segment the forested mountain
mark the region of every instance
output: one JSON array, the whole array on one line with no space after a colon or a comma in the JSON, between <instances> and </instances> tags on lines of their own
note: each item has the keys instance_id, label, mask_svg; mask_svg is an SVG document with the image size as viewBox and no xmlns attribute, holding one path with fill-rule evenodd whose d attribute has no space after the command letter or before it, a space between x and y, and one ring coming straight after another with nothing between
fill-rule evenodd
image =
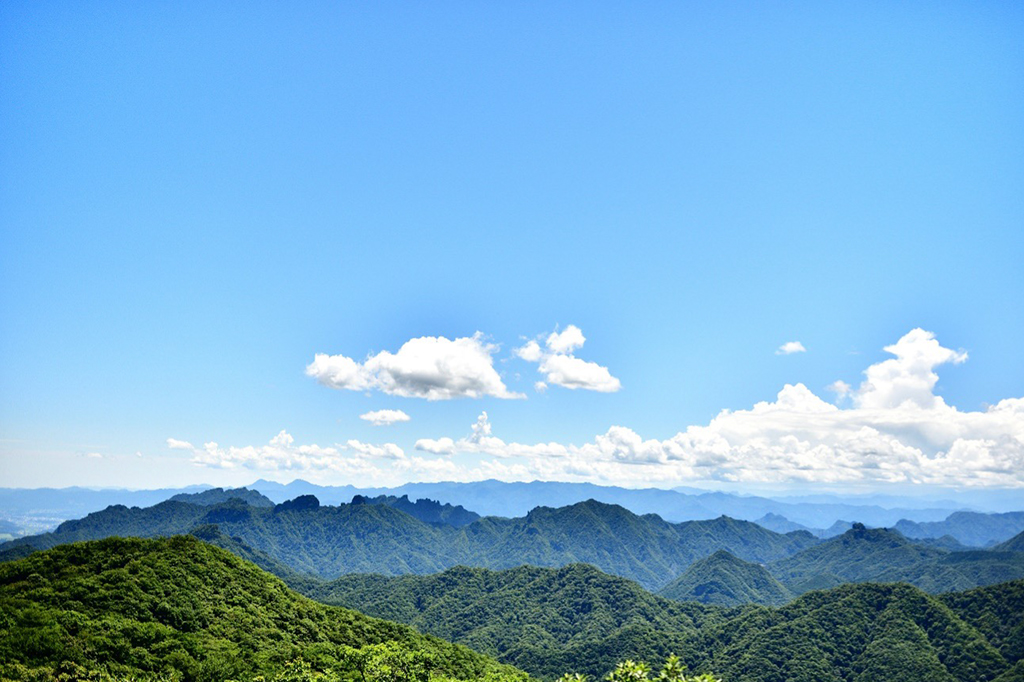
<instances>
[{"instance_id":1,"label":"forested mountain","mask_svg":"<svg viewBox=\"0 0 1024 682\"><path fill-rule=\"evenodd\" d=\"M372 504L320 505L314 496L303 496L270 508L254 507L235 500L209 507L170 501L143 509L116 506L61 525L55 532L14 541L41 549L68 542L100 538L114 535L150 537L186 533L198 526L215 525L226 535L294 570L331 578L347 573L422 574L437 572L460 564L499 569L525 564L553 567L578 562L590 563L607 572L631 578L654 590L666 584L693 562L723 548L744 559L761 563L789 556L819 541L807 533L778 534L751 523L727 518L671 524L654 515L638 516L621 507L589 501L561 508L539 507L520 519L483 518L460 528L424 523L391 506Z\"/></svg>"},{"instance_id":2,"label":"forested mountain","mask_svg":"<svg viewBox=\"0 0 1024 682\"><path fill-rule=\"evenodd\" d=\"M601 676L614 661L629 658L656 661L674 650L693 670L714 670L723 680L755 682L870 682L895 679L904 682L1018 680L1011 672L1024 655L1024 580L935 598L907 585L860 584L807 594L781 608L750 606L730 609L693 603L676 603L648 594L636 585L586 566L576 565L558 569L520 568L497 572L459 567L433 576L348 576L321 586L315 597L416 625L420 629L465 643L547 679L566 669Z\"/></svg>"},{"instance_id":3,"label":"forested mountain","mask_svg":"<svg viewBox=\"0 0 1024 682\"><path fill-rule=\"evenodd\" d=\"M460 506L454 506L448 503L442 504L437 501L428 499L418 499L414 502L410 501L408 495L397 496L382 495L375 497L356 495L351 499L351 504L379 504L394 507L426 523L442 524L460 527L478 520L481 516Z\"/></svg>"},{"instance_id":4,"label":"forested mountain","mask_svg":"<svg viewBox=\"0 0 1024 682\"><path fill-rule=\"evenodd\" d=\"M349 575L319 586L306 593L320 601L347 606L372 615L413 625L419 629L466 645L549 678L569 669L599 676L622 658L660 660L671 653L689 651L695 640L695 627L723 618L721 612L704 610L697 604L679 604L651 594L632 581L606 574L587 564L574 564L556 569L526 566L500 571L459 567L435 575L387 577L378 575Z\"/></svg>"},{"instance_id":5,"label":"forested mountain","mask_svg":"<svg viewBox=\"0 0 1024 682\"><path fill-rule=\"evenodd\" d=\"M904 519L895 524L894 528L909 538L939 538L945 535L951 536L963 544L969 546L982 547L992 545L1006 540L1024 530L1024 510L997 514L985 514L976 512L958 511L941 521L927 522L917 522Z\"/></svg>"},{"instance_id":6,"label":"forested mountain","mask_svg":"<svg viewBox=\"0 0 1024 682\"><path fill-rule=\"evenodd\" d=\"M567 669L602 676L619 660L634 657L657 663L675 651L693 671L714 670L724 680L758 682L861 682L896 679L906 682L1014 680L1024 651L1024 581L934 598L908 585L849 585L833 590L810 593L779 609L751 605L737 609L673 602L648 594L637 585L586 566L574 565L558 569L518 568L501 572L459 568L434 576L350 576L319 587L321 599L358 601L368 612L376 609L477 647L549 680ZM345 609L318 604L294 593L276 578L225 551L190 537L153 540L117 539L67 545L0 566L0 677L28 681L58 668L70 678L90 669L145 678L154 674L181 674L186 680L245 679L256 673L274 673L290 659L303 658L317 666L354 671L361 655L430 656L440 674L466 678L516 674L481 655Z\"/></svg>"},{"instance_id":7,"label":"forested mountain","mask_svg":"<svg viewBox=\"0 0 1024 682\"><path fill-rule=\"evenodd\" d=\"M184 502L201 505L211 505L223 503L233 499L238 499L253 506L264 507L273 507L275 503L261 493L243 487L234 489L214 488L195 493L180 493L168 498L172 501Z\"/></svg>"},{"instance_id":8,"label":"forested mountain","mask_svg":"<svg viewBox=\"0 0 1024 682\"><path fill-rule=\"evenodd\" d=\"M1024 553L979 550L951 552L939 547L927 546L911 541L896 531L885 529L869 529L856 523L853 528L842 535L825 541L790 557L768 564L769 571L784 584L797 593L830 587L846 582L907 582L933 593L964 589L1024 578Z\"/></svg>"},{"instance_id":9,"label":"forested mountain","mask_svg":"<svg viewBox=\"0 0 1024 682\"><path fill-rule=\"evenodd\" d=\"M728 606L746 604L781 605L791 600L795 595L783 585L762 565L744 561L724 550L719 550L713 554L692 564L684 573L658 592L660 596L679 601L691 601Z\"/></svg>"},{"instance_id":10,"label":"forested mountain","mask_svg":"<svg viewBox=\"0 0 1024 682\"><path fill-rule=\"evenodd\" d=\"M187 536L156 540L114 539L67 545L0 565L0 679L25 680L51 676L58 671L73 679L80 667L120 676L181 676L185 681L239 679L281 670L292 659L303 658L318 666L350 670L356 654L345 647L362 648L365 654L394 652L430 656L439 674L475 679L489 673L515 677L516 673L480 654L416 632L406 626L377 620L347 609L322 605L292 592L281 581L228 552ZM389 642L393 645L382 650L371 647Z\"/></svg>"}]
</instances>

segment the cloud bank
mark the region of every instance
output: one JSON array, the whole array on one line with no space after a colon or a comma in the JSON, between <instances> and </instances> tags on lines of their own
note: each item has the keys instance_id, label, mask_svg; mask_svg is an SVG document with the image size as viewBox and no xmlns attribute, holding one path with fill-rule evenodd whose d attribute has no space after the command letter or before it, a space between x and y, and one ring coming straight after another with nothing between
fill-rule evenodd
<instances>
[{"instance_id":1,"label":"cloud bank","mask_svg":"<svg viewBox=\"0 0 1024 682\"><path fill-rule=\"evenodd\" d=\"M371 423L375 426L385 426L397 423L410 421L410 416L401 410L396 410L384 409L368 412L360 415L360 419Z\"/></svg>"},{"instance_id":2,"label":"cloud bank","mask_svg":"<svg viewBox=\"0 0 1024 682\"><path fill-rule=\"evenodd\" d=\"M967 353L942 347L932 333L916 328L885 349L893 357L868 367L858 388L836 381L831 387L849 407L843 408L822 399L801 383L785 385L774 398L744 410L723 410L706 425L691 425L667 439L649 439L624 426L614 426L585 444L508 442L495 435L488 413L482 412L466 436L422 438L414 446L423 456L408 457L397 445L372 446L353 441L336 447L296 446L284 431L262 448L222 448L211 442L198 449L186 442L168 438L169 447L191 451L195 463L204 466L236 466L293 469L316 467L377 480L382 462L406 477L424 480L562 480L625 484L708 482L863 484L909 483L959 487L1024 487L1024 398L1007 398L981 411L960 411L935 394L938 367L966 362ZM570 352L583 343L579 332L538 349L542 355ZM518 349L533 358L532 345Z\"/></svg>"},{"instance_id":3,"label":"cloud bank","mask_svg":"<svg viewBox=\"0 0 1024 682\"><path fill-rule=\"evenodd\" d=\"M536 340L531 340L513 352L524 361L538 364L538 370L546 379L535 384L535 390L542 391L550 385L556 385L571 389L581 389L602 392L616 392L622 387L619 379L613 377L607 368L575 357L574 352L583 346L586 340L581 330L574 325L569 325L563 332L551 332L544 341L544 347Z\"/></svg>"},{"instance_id":4,"label":"cloud bank","mask_svg":"<svg viewBox=\"0 0 1024 682\"><path fill-rule=\"evenodd\" d=\"M521 394L510 392L493 366L492 356L497 347L484 341L483 333L478 332L471 337L463 337L452 340L442 337L422 337L409 340L395 353L385 351L369 356L362 364L344 355L316 354L313 361L306 368L305 373L328 388L362 391L376 390L391 395L422 398L432 401L467 397L476 398L487 396L509 399L525 397Z\"/></svg>"}]
</instances>

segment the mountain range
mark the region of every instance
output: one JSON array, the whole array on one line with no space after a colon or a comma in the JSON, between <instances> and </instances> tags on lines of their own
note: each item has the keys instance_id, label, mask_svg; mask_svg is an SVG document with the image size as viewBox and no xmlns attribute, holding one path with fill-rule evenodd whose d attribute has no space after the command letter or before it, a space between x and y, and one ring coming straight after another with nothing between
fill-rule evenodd
<instances>
[{"instance_id":1,"label":"mountain range","mask_svg":"<svg viewBox=\"0 0 1024 682\"><path fill-rule=\"evenodd\" d=\"M639 516L621 507L590 500L559 508L539 507L518 518L482 517L467 523L468 511L422 499L413 504L405 497L358 498L351 504L325 505L309 494L274 505L250 504L238 496L213 505L171 500L146 508L115 506L63 524L51 533L17 539L0 546L1 557L18 558L29 548L42 549L66 543L115 536L155 537L203 531L204 537L285 578L298 573L329 579L350 573L431 574L459 565L498 570L525 564L553 568L583 561L657 591L676 581L668 596L718 603L783 603L789 596L848 582L908 582L932 593L972 588L1024 577L1024 553L1007 550L951 551L930 541L914 541L893 530L868 528L858 523L841 535L823 541L804 530L778 534L754 523L726 517L672 524L653 514ZM195 500L213 501L226 493L208 490ZM462 525L444 523L445 517Z\"/></svg>"},{"instance_id":2,"label":"mountain range","mask_svg":"<svg viewBox=\"0 0 1024 682\"><path fill-rule=\"evenodd\" d=\"M724 515L743 520L760 520L772 515L826 537L845 531L853 520L872 526L893 526L902 520L924 523L940 522L957 510L992 511L944 499L925 499L826 495L804 498L773 498L683 488L675 490L622 488L581 483L538 482L518 483L483 481L468 483L414 483L392 488L359 488L352 486L322 486L300 480L285 484L260 479L247 487L278 503L306 494L315 495L322 503L332 505L349 502L357 495L370 498L408 496L410 500L432 499L482 515L517 517L557 499L563 505L592 499L622 506L638 514L654 513L672 522L713 518ZM114 505L151 506L180 494L201 493L210 486L194 486L182 489L140 490L68 488L64 489L22 489L0 488L0 518L16 525L21 533L51 529L60 523ZM998 511L1015 500L1011 497L995 495ZM839 521L847 525L831 532L825 530ZM1024 526L1005 534L1000 541L1024 530Z\"/></svg>"},{"instance_id":3,"label":"mountain range","mask_svg":"<svg viewBox=\"0 0 1024 682\"><path fill-rule=\"evenodd\" d=\"M0 566L0 677L19 681L60 674L67 680L91 670L141 679L174 671L185 680L235 679L287 670L288 662L299 658L315 668L343 670L375 656L383 666L427 661L446 677L511 681L522 674L495 662L489 655L547 681L568 670L600 677L625 657L658 662L674 651L692 671L714 671L721 679L757 682L867 682L898 679L907 682L1012 682L1024 673L1024 580L936 597L908 585L859 584L809 593L780 608L749 605L730 609L696 603L678 603L652 595L634 583L579 564L556 569L521 567L502 571L456 568L434 576L348 576L321 586L313 596L413 624L425 631L469 645L480 653L354 611L305 599L252 564L196 539L181 536L156 540L112 539L61 546ZM300 666L288 679L306 679Z\"/></svg>"},{"instance_id":4,"label":"mountain range","mask_svg":"<svg viewBox=\"0 0 1024 682\"><path fill-rule=\"evenodd\" d=\"M695 561L723 548L744 559L761 563L789 556L819 541L808 533L777 534L753 523L726 518L671 524L654 515L639 516L621 507L590 500L561 508L539 507L519 519L484 517L461 527L423 522L388 504L321 505L314 496L305 495L272 507L252 506L237 498L211 506L170 500L147 508L110 507L75 521L67 521L50 533L18 539L0 546L0 552L22 544L42 549L65 543L114 536L153 537L187 533L197 526L216 525L223 533L297 571L328 578L355 572L377 572L391 575L433 573L459 564L498 569L520 565L559 566L577 562L591 563L605 571L635 580L654 590L666 584Z\"/></svg>"}]
</instances>

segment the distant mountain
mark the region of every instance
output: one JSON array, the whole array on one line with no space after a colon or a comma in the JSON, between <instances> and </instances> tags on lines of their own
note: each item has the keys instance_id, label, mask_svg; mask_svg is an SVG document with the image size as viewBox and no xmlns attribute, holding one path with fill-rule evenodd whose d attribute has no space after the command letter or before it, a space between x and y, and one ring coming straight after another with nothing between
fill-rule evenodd
<instances>
[{"instance_id":1,"label":"distant mountain","mask_svg":"<svg viewBox=\"0 0 1024 682\"><path fill-rule=\"evenodd\" d=\"M383 495L372 498L356 494L352 499L351 504L382 504L396 508L426 523L451 525L457 527L465 526L481 517L477 514L467 510L461 506L454 506L448 503L442 504L434 500L426 499L418 499L413 503L406 494L400 497Z\"/></svg>"},{"instance_id":2,"label":"distant mountain","mask_svg":"<svg viewBox=\"0 0 1024 682\"><path fill-rule=\"evenodd\" d=\"M844 501L840 498L819 502L782 502L767 498L718 492L690 494L676 490L649 489L631 489L582 483L548 482L537 481L525 483L490 480L464 483L410 483L384 492L391 495L408 494L411 498L426 497L464 506L482 515L513 517L521 516L538 506L550 506L554 501L565 506L590 499L622 506L637 514L654 513L671 522L707 519L724 515L741 520L755 520L771 512L808 527L820 527L841 519L854 518L872 526L890 526L902 518L924 521L936 521L946 518L950 512L949 507L923 508L900 508ZM273 498L272 494L261 488L258 482L252 486Z\"/></svg>"},{"instance_id":3,"label":"distant mountain","mask_svg":"<svg viewBox=\"0 0 1024 682\"><path fill-rule=\"evenodd\" d=\"M979 547L989 546L1006 540L1024 531L1024 511L1019 511L996 514L985 514L974 512L958 511L941 521L931 522L917 522L904 519L895 524L894 528L909 538L939 538L946 535L952 536L964 545Z\"/></svg>"},{"instance_id":4,"label":"distant mountain","mask_svg":"<svg viewBox=\"0 0 1024 682\"><path fill-rule=\"evenodd\" d=\"M425 523L393 506L372 504L323 505L309 494L270 508L254 507L235 499L216 505L206 506L169 501L144 509L115 506L76 521L67 521L52 533L16 540L0 547L19 544L43 549L64 543L118 535L148 537L188 533L198 526L215 525L226 535L296 571L332 578L345 573L423 574L440 571L460 564L499 569L525 564L553 567L587 561L607 572L633 579L650 588L662 587L693 562L723 548L744 559L761 563L787 557L819 541L806 533L777 534L752 523L727 518L671 524L654 515L639 516L619 506L588 501L560 508L539 507L520 519L483 518L459 528Z\"/></svg>"},{"instance_id":5,"label":"distant mountain","mask_svg":"<svg viewBox=\"0 0 1024 682\"><path fill-rule=\"evenodd\" d=\"M678 601L691 601L728 606L747 604L781 605L793 599L795 595L772 576L770 572L761 565L744 561L724 550L719 550L713 554L692 564L684 573L658 592L659 596Z\"/></svg>"},{"instance_id":6,"label":"distant mountain","mask_svg":"<svg viewBox=\"0 0 1024 682\"><path fill-rule=\"evenodd\" d=\"M257 491L244 488L231 489L215 488L195 493L180 493L168 498L172 501L184 502L206 506L223 503L233 499L238 499L250 505L260 507L274 507L274 502Z\"/></svg>"},{"instance_id":7,"label":"distant mountain","mask_svg":"<svg viewBox=\"0 0 1024 682\"><path fill-rule=\"evenodd\" d=\"M401 651L432 655L440 673L471 680L490 674L516 675L514 671L468 649L417 633L406 626L373 619L348 609L322 605L292 592L281 581L229 553L188 536L158 540L112 539L64 546L0 565L0 679L100 679L84 675L86 670L126 679L147 678L202 680L246 679L255 674L272 674L283 669L286 662L299 657L357 675L343 647L359 648L391 641Z\"/></svg>"},{"instance_id":8,"label":"distant mountain","mask_svg":"<svg viewBox=\"0 0 1024 682\"><path fill-rule=\"evenodd\" d=\"M591 499L622 506L638 514L654 513L671 522L708 519L724 515L741 520L761 519L768 515L782 516L791 522L809 528L828 526L841 519L856 519L870 526L892 526L902 519L918 522L940 522L956 509L954 501L936 500L933 507L922 506L922 501L907 501L905 506L893 496L846 497L834 495L821 495L796 498L774 498L682 488L677 490L633 489L584 483L483 481L464 483L412 483L394 488L358 488L352 485L323 486L300 480L285 484L260 479L245 487L262 493L276 504L303 495L314 495L325 505L348 503L357 495L371 498L408 496L410 500L428 499L459 506L477 514L508 517L523 516L536 506L566 505ZM57 489L0 489L0 516L27 528L34 533L54 527L64 520L81 517L112 505L151 506L179 494L201 492L210 486L194 486L189 488L140 491L75 488ZM1014 497L1003 494L997 507L1012 504Z\"/></svg>"},{"instance_id":9,"label":"distant mountain","mask_svg":"<svg viewBox=\"0 0 1024 682\"><path fill-rule=\"evenodd\" d=\"M753 522L763 527L778 533L785 533L797 531L806 531L818 536L820 531L812 529L797 523L790 521L785 517L774 513L768 513Z\"/></svg>"}]
</instances>

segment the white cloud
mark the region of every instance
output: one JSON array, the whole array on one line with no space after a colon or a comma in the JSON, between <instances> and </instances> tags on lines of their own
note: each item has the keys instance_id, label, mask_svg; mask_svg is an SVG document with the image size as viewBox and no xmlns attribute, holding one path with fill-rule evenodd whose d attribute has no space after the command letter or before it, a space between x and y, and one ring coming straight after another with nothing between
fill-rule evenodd
<instances>
[{"instance_id":1,"label":"white cloud","mask_svg":"<svg viewBox=\"0 0 1024 682\"><path fill-rule=\"evenodd\" d=\"M381 459L392 459L399 460L405 457L404 451L398 446L392 443L387 443L379 445L363 443L357 440L349 440L346 444L346 448L365 457Z\"/></svg>"},{"instance_id":2,"label":"white cloud","mask_svg":"<svg viewBox=\"0 0 1024 682\"><path fill-rule=\"evenodd\" d=\"M553 332L546 337L544 349L536 340L531 340L519 348L514 350L515 355L526 361L538 363L538 370L545 376L545 381L538 381L534 388L539 391L545 390L550 383L571 389L581 389L602 392L615 392L621 389L621 382L612 375L606 367L575 357L573 352L583 346L586 340L581 330L573 324L561 332Z\"/></svg>"},{"instance_id":3,"label":"white cloud","mask_svg":"<svg viewBox=\"0 0 1024 682\"><path fill-rule=\"evenodd\" d=\"M786 355L806 352L806 349L800 341L791 341L783 344L776 351L776 355Z\"/></svg>"},{"instance_id":4,"label":"white cloud","mask_svg":"<svg viewBox=\"0 0 1024 682\"><path fill-rule=\"evenodd\" d=\"M833 390L851 395L854 406L843 410L823 400L802 384L786 385L771 402L759 402L749 410L723 411L705 426L691 426L666 440L646 439L624 426L614 426L584 445L553 443L526 444L505 442L494 435L486 413L481 415L469 436L456 440L444 438L448 451L490 455L474 473L484 478L585 480L624 483L699 481L868 483L896 482L957 486L1024 486L1024 398L1006 399L982 412L961 412L933 394L936 366L966 361L966 353L943 349L930 333L915 329L885 350L897 357L868 367L865 380L856 391L843 381L832 385Z\"/></svg>"},{"instance_id":5,"label":"white cloud","mask_svg":"<svg viewBox=\"0 0 1024 682\"><path fill-rule=\"evenodd\" d=\"M417 440L414 447L419 450L435 454L451 454L455 452L455 443L451 438L445 437L437 440L429 439L421 439Z\"/></svg>"},{"instance_id":6,"label":"white cloud","mask_svg":"<svg viewBox=\"0 0 1024 682\"><path fill-rule=\"evenodd\" d=\"M343 355L316 354L313 362L306 367L306 374L329 388L353 390L378 390L387 394L431 400L445 400L463 397L477 398L487 396L510 399L525 397L508 390L493 365L492 356L498 347L485 342L482 334L478 332L473 336L451 340L443 337L422 337L409 340L395 353L385 351L369 356L362 364Z\"/></svg>"},{"instance_id":7,"label":"white cloud","mask_svg":"<svg viewBox=\"0 0 1024 682\"><path fill-rule=\"evenodd\" d=\"M945 407L943 399L932 392L938 378L932 368L947 363L961 364L967 360L967 353L954 351L941 347L931 332L916 328L900 339L896 344L884 348L896 357L871 366L865 371L866 378L855 395L857 406L864 408L894 408L910 402L924 409Z\"/></svg>"},{"instance_id":8,"label":"white cloud","mask_svg":"<svg viewBox=\"0 0 1024 682\"><path fill-rule=\"evenodd\" d=\"M365 485L392 484L413 480L573 480L632 485L657 483L710 482L791 483L813 482L843 485L910 483L963 487L1024 487L1024 398L1007 398L982 411L960 411L934 394L937 367L966 361L966 353L943 348L930 333L915 329L886 349L894 357L868 367L858 389L838 380L830 388L851 399L843 409L820 398L803 384L786 384L773 399L740 411L723 410L706 424L689 426L667 439L647 438L625 426L617 425L581 444L553 442L519 443L498 438L487 413L483 411L464 437L420 438L414 448L425 455L408 455L397 444L369 444L353 440L335 446L299 445L283 430L266 445L224 448L212 442L199 447L171 438L167 447L192 452L192 461L201 466L310 472Z\"/></svg>"},{"instance_id":9,"label":"white cloud","mask_svg":"<svg viewBox=\"0 0 1024 682\"><path fill-rule=\"evenodd\" d=\"M556 353L571 353L575 350L581 348L584 344L586 339L579 328L574 325L569 325L562 333L553 332L547 337L546 344L549 350Z\"/></svg>"},{"instance_id":10,"label":"white cloud","mask_svg":"<svg viewBox=\"0 0 1024 682\"><path fill-rule=\"evenodd\" d=\"M373 444L352 440L326 447L315 445L297 445L294 438L286 431L282 431L263 446L223 447L214 442L205 443L201 448L176 439L168 439L169 448L173 443L176 449L188 449L192 454L192 463L201 467L220 469L300 473L304 476L320 477L335 483L339 478L367 485L393 485L413 479L424 480L460 480L466 473L448 460L406 455L402 448L393 443Z\"/></svg>"},{"instance_id":11,"label":"white cloud","mask_svg":"<svg viewBox=\"0 0 1024 682\"><path fill-rule=\"evenodd\" d=\"M373 411L360 415L360 419L371 423L375 426L385 426L401 422L407 422L411 420L410 416L401 410L382 409L382 410Z\"/></svg>"},{"instance_id":12,"label":"white cloud","mask_svg":"<svg viewBox=\"0 0 1024 682\"><path fill-rule=\"evenodd\" d=\"M853 390L851 385L844 381L840 380L836 380L827 386L826 389L837 394L837 400L841 400L847 398Z\"/></svg>"}]
</instances>

